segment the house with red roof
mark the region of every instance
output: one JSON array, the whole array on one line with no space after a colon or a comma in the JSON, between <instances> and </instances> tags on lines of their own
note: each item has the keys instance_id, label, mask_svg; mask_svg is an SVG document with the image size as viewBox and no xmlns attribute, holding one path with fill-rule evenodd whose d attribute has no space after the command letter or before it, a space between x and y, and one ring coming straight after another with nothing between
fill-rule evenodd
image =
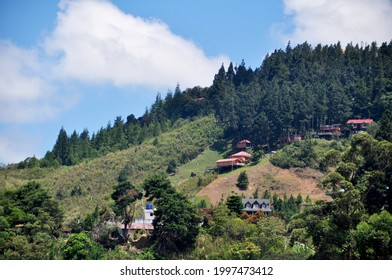
<instances>
[{"instance_id":1,"label":"house with red roof","mask_svg":"<svg viewBox=\"0 0 392 280\"><path fill-rule=\"evenodd\" d=\"M347 127L350 132L350 134L354 134L361 133L366 131L370 123L374 122L373 121L372 119L349 119L346 124L347 124Z\"/></svg>"},{"instance_id":2,"label":"house with red roof","mask_svg":"<svg viewBox=\"0 0 392 280\"><path fill-rule=\"evenodd\" d=\"M216 161L217 168L218 167L233 167L231 168L238 167L246 165L243 163L241 158L230 158L226 159L221 159Z\"/></svg>"},{"instance_id":3,"label":"house with red roof","mask_svg":"<svg viewBox=\"0 0 392 280\"><path fill-rule=\"evenodd\" d=\"M244 151L241 151L241 152L234 154L229 158L236 158L241 159L242 162L245 162L252 159L253 157L252 155Z\"/></svg>"}]
</instances>

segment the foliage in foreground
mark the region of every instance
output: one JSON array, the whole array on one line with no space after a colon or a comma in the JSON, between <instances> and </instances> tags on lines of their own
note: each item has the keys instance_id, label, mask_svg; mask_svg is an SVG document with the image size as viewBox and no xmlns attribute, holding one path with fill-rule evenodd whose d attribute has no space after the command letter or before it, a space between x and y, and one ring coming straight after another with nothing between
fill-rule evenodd
<instances>
[{"instance_id":1,"label":"foliage in foreground","mask_svg":"<svg viewBox=\"0 0 392 280\"><path fill-rule=\"evenodd\" d=\"M392 205L392 191L390 187L392 183L392 143L387 141L377 141L367 133L355 135L351 140L351 146L343 153L342 160L338 163L336 171L330 173L323 179L321 183L334 199L332 202L319 202L313 207L307 209L291 221L292 243L299 242L306 242L310 240L314 247L315 253L313 258L320 259L392 259L392 217L390 213Z\"/></svg>"},{"instance_id":2,"label":"foliage in foreground","mask_svg":"<svg viewBox=\"0 0 392 280\"><path fill-rule=\"evenodd\" d=\"M0 192L0 259L51 259L57 257L58 244L56 240L61 235L62 217L62 212L57 201L53 199L43 187L39 183L31 182L18 189Z\"/></svg>"}]
</instances>

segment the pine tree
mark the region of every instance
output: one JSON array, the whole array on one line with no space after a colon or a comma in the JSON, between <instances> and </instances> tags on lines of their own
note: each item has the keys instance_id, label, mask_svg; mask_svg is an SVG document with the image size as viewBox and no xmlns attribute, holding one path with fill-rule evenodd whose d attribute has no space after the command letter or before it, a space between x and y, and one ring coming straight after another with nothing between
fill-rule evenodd
<instances>
[{"instance_id":1,"label":"pine tree","mask_svg":"<svg viewBox=\"0 0 392 280\"><path fill-rule=\"evenodd\" d=\"M64 128L62 127L60 131L56 142L53 149L54 156L58 159L61 165L65 165L67 162L69 155L68 137L66 132Z\"/></svg>"},{"instance_id":2,"label":"pine tree","mask_svg":"<svg viewBox=\"0 0 392 280\"><path fill-rule=\"evenodd\" d=\"M249 183L248 176L246 172L247 171L244 171L239 174L241 175L239 175L237 180L237 184L236 184L238 188L242 190L246 190L248 187Z\"/></svg>"},{"instance_id":3,"label":"pine tree","mask_svg":"<svg viewBox=\"0 0 392 280\"><path fill-rule=\"evenodd\" d=\"M241 197L237 195L232 195L227 198L226 203L227 208L231 211L230 212L234 213L238 215L242 213L243 205L241 199Z\"/></svg>"}]
</instances>

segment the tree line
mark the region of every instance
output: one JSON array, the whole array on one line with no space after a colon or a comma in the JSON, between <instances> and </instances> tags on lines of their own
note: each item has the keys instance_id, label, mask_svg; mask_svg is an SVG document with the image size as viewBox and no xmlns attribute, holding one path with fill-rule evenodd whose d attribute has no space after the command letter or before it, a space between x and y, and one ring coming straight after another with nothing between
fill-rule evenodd
<instances>
[{"instance_id":1,"label":"tree line","mask_svg":"<svg viewBox=\"0 0 392 280\"><path fill-rule=\"evenodd\" d=\"M343 48L340 43L332 45L318 45L314 47L305 42L294 47L288 44L285 50L279 49L266 56L260 67L253 70L245 65L244 61L238 65L229 64L227 70L223 64L215 76L211 86L203 88L199 87L190 88L182 91L178 84L173 93L169 91L163 99L158 92L155 103L138 119L132 113L124 121L121 116L116 118L113 125L109 124L90 136L86 128L80 135L75 131L70 135L61 129L53 149L39 162L33 158L28 158L19 167L69 165L74 165L85 159L97 157L142 143L145 139L158 136L161 132L170 130L179 119L188 119L213 114L217 117L226 131L225 137L234 141L246 138L256 145L275 147L295 133L304 135L313 130L317 130L321 124L345 123L349 118L372 118L379 121L384 110L392 108L392 42L383 43L379 47L375 42L365 47L349 44Z\"/></svg>"}]
</instances>

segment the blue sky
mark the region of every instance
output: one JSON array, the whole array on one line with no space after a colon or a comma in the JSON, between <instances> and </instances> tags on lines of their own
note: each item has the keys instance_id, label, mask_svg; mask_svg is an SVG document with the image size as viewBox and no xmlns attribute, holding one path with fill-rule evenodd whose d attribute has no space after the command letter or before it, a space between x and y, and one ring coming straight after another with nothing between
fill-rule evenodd
<instances>
[{"instance_id":1,"label":"blue sky","mask_svg":"<svg viewBox=\"0 0 392 280\"><path fill-rule=\"evenodd\" d=\"M106 1L42 0L0 0L0 163L18 162L32 155L41 157L52 148L62 125L70 133L74 130L80 132L87 127L91 134L118 116L125 118L132 113L139 117L152 104L158 91L163 96L179 82L181 89L198 85L208 87L222 63L226 65L231 61L237 65L244 59L246 65L255 68L260 66L265 55L277 49L285 48L290 39L292 46L306 41L312 44L354 43L389 42L392 38L392 0L256 0L239 1L229 0L199 1L119 0Z\"/></svg>"}]
</instances>

